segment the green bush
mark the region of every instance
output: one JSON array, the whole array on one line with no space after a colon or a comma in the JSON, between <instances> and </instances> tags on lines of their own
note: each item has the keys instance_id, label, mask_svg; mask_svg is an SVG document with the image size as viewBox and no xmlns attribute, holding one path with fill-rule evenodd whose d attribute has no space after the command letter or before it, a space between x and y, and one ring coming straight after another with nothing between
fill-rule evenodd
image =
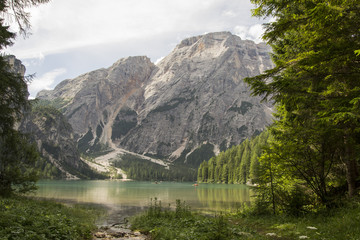
<instances>
[{"instance_id":1,"label":"green bush","mask_svg":"<svg viewBox=\"0 0 360 240\"><path fill-rule=\"evenodd\" d=\"M176 206L174 210L171 210L171 205L167 208L162 207L161 202L156 199L151 203L147 211L141 215L135 217L131 220L132 228L151 235L151 239L170 239L168 240L177 239L207 239L212 240L231 239L231 236L235 234L230 227L228 220L221 214L213 217L205 216L199 214L191 211L189 206L179 200L176 200Z\"/></svg>"},{"instance_id":2,"label":"green bush","mask_svg":"<svg viewBox=\"0 0 360 240\"><path fill-rule=\"evenodd\" d=\"M12 198L0 198L0 240L10 239L15 240L34 239L38 240L57 239L67 239L71 240L76 239L92 239L92 232L95 228L95 223L96 216L100 213L100 209L98 209L77 205L70 207L50 201L43 201L31 199L23 197L14 197Z\"/></svg>"}]
</instances>

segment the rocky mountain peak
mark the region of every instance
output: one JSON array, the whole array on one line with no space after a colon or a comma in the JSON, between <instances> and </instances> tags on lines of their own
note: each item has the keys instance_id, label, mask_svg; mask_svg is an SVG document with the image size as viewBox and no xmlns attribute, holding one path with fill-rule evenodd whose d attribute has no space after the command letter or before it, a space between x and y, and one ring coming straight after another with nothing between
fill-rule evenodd
<instances>
[{"instance_id":1,"label":"rocky mountain peak","mask_svg":"<svg viewBox=\"0 0 360 240\"><path fill-rule=\"evenodd\" d=\"M192 37L182 40L180 44L177 45L175 49L180 48L191 46L196 43L197 43L200 39L203 44L211 45L216 41L222 41L230 37L235 36L229 32L215 32L213 33L208 33L204 35L196 36Z\"/></svg>"},{"instance_id":2,"label":"rocky mountain peak","mask_svg":"<svg viewBox=\"0 0 360 240\"><path fill-rule=\"evenodd\" d=\"M120 59L109 68L97 70L60 83L53 91L39 93L38 97L63 102L62 109L77 134L79 143L84 150L94 149L97 144L116 145L136 153L152 155L167 159L191 159L191 154L204 144L214 153L241 142L246 138L258 133L271 121L271 109L261 103L259 98L252 97L250 89L243 81L244 77L255 76L273 67L269 56L270 48L263 44L257 44L248 40L243 40L229 32L218 32L189 38L184 40L166 57L155 66L148 58L143 56Z\"/></svg>"}]
</instances>

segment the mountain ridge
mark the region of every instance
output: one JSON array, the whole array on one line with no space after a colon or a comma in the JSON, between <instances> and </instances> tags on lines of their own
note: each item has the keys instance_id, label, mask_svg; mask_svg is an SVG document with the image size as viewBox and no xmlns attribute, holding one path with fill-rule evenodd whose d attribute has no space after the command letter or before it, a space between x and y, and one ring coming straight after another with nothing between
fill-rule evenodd
<instances>
[{"instance_id":1,"label":"mountain ridge","mask_svg":"<svg viewBox=\"0 0 360 240\"><path fill-rule=\"evenodd\" d=\"M245 139L260 132L272 121L271 108L260 102L260 98L252 97L250 89L241 79L257 75L273 67L269 54L270 48L264 44L257 44L248 40L242 40L237 36L227 32L205 34L185 39L179 43L171 53L155 65L145 56L123 58L114 63L111 67L99 69L62 82L52 90L39 92L37 98L60 102L59 108L67 118L75 131L78 143L84 152L96 151L98 145L110 147L114 145L136 153L172 160L185 156L185 160L195 150L204 144L211 144L215 153L239 143Z\"/></svg>"}]
</instances>

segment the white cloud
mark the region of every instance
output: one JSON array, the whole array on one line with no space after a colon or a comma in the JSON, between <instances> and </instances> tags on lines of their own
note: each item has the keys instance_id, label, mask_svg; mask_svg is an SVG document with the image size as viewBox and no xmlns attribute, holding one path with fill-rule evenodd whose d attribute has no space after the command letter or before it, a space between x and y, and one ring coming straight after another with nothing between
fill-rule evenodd
<instances>
[{"instance_id":1,"label":"white cloud","mask_svg":"<svg viewBox=\"0 0 360 240\"><path fill-rule=\"evenodd\" d=\"M264 32L263 26L260 24L254 24L256 25L248 26L238 26L234 27L234 34L238 35L240 38L244 40L247 39L255 41L257 43L262 42L262 36Z\"/></svg>"},{"instance_id":2,"label":"white cloud","mask_svg":"<svg viewBox=\"0 0 360 240\"><path fill-rule=\"evenodd\" d=\"M261 38L264 32L263 26L260 24L255 24L257 25L252 25L249 29L249 36L250 34L251 38L253 38L255 42L259 42L263 40Z\"/></svg>"},{"instance_id":3,"label":"white cloud","mask_svg":"<svg viewBox=\"0 0 360 240\"><path fill-rule=\"evenodd\" d=\"M236 17L237 15L234 11L230 10L225 10L224 12L223 10L223 14L222 12L223 16L232 17Z\"/></svg>"},{"instance_id":4,"label":"white cloud","mask_svg":"<svg viewBox=\"0 0 360 240\"><path fill-rule=\"evenodd\" d=\"M22 61L22 64L26 65L25 66L25 67L34 66L38 66L42 64L43 64L44 60L45 60L45 56L40 52L38 53L32 57L31 57L26 60Z\"/></svg>"},{"instance_id":5,"label":"white cloud","mask_svg":"<svg viewBox=\"0 0 360 240\"><path fill-rule=\"evenodd\" d=\"M36 57L41 53L45 55L60 53L76 48L118 42L132 41L136 39L149 38L160 35L166 35L183 32L209 32L231 30L234 23L249 23L251 5L249 0L167 0L150 1L146 0L109 0L105 1L91 0L55 0L31 10L32 35L26 39L18 38L16 44L11 49L12 53L23 59ZM251 21L256 21L254 17Z\"/></svg>"},{"instance_id":6,"label":"white cloud","mask_svg":"<svg viewBox=\"0 0 360 240\"><path fill-rule=\"evenodd\" d=\"M238 35L242 40L245 40L247 38L248 32L248 27L244 26L236 26L234 29L234 34Z\"/></svg>"},{"instance_id":7,"label":"white cloud","mask_svg":"<svg viewBox=\"0 0 360 240\"><path fill-rule=\"evenodd\" d=\"M146 55L154 60L167 55L183 38L199 35L205 32L230 31L239 35L244 39L250 39L258 41L260 30L259 26L264 20L251 17L250 9L254 7L249 0L158 0L154 1L144 0L108 0L104 1L94 0L53 0L46 4L43 4L36 8L31 9L31 16L32 34L26 40L19 36L11 48L6 49L7 53L13 54L23 61L30 73L37 72L44 80L46 75L52 73L57 75L32 85L32 95L36 94L34 89L52 88L51 84L45 82L55 79L54 85L64 78L72 78L89 71L99 68L109 66L119 58L138 55ZM61 74L53 69L66 68L67 72Z\"/></svg>"},{"instance_id":8,"label":"white cloud","mask_svg":"<svg viewBox=\"0 0 360 240\"><path fill-rule=\"evenodd\" d=\"M44 89L48 90L52 89L56 78L66 73L68 71L64 68L58 68L44 74L40 77L39 78L35 77L32 82L28 85L28 89L30 94L30 98L34 98L37 92Z\"/></svg>"}]
</instances>

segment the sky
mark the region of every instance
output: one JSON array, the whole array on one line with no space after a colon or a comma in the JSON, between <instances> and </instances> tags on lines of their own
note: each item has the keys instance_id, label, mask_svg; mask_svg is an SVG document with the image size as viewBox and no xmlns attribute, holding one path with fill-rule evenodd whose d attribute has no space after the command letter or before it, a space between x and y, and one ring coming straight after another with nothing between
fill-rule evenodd
<instances>
[{"instance_id":1,"label":"sky","mask_svg":"<svg viewBox=\"0 0 360 240\"><path fill-rule=\"evenodd\" d=\"M52 89L63 80L76 77L84 73L101 68L107 68L119 59L131 56L148 56L154 64L172 51L183 39L211 32L228 31L239 36L243 39L248 39L260 42L263 31L262 24L267 20L251 17L251 11L254 7L249 0L75 0L52 0L51 2L29 9L31 26L30 35L26 38L18 36L10 48L6 49L6 53L15 55L27 68L26 74L35 74L35 77L28 87L30 94L30 99L36 97L37 92L43 89ZM11 24L12 29L16 31L16 26Z\"/></svg>"}]
</instances>

